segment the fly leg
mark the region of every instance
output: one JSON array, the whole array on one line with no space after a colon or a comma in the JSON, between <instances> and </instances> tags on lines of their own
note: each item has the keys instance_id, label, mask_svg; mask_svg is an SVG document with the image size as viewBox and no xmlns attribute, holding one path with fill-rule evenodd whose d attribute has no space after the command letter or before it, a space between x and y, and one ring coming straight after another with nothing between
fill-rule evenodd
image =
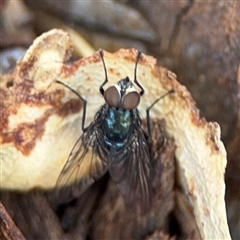
<instances>
[{"instance_id":1,"label":"fly leg","mask_svg":"<svg viewBox=\"0 0 240 240\"><path fill-rule=\"evenodd\" d=\"M144 89L140 83L138 82L137 77L137 69L138 63L141 58L141 53L139 50L136 58L136 61L134 71L134 82L141 90L139 94L142 96L144 93L145 92ZM104 59L104 54L102 49L100 49L99 53L102 60L105 74L105 79L103 83L101 85L99 89L101 94L104 96L104 91L103 86L108 83L108 78L107 74L106 65Z\"/></svg>"},{"instance_id":2,"label":"fly leg","mask_svg":"<svg viewBox=\"0 0 240 240\"><path fill-rule=\"evenodd\" d=\"M104 58L104 54L102 49L100 49L99 53L102 60L103 65L105 74L105 79L103 83L101 85L99 89L101 94L104 96L104 91L103 87L106 83L107 85L108 79L107 72L105 63Z\"/></svg>"},{"instance_id":3,"label":"fly leg","mask_svg":"<svg viewBox=\"0 0 240 240\"><path fill-rule=\"evenodd\" d=\"M176 92L172 89L173 90L170 90L157 99L146 109L147 121L148 136L151 136L150 116L150 111L154 106L154 105L160 101L160 100L166 96L171 93L172 93Z\"/></svg>"},{"instance_id":4,"label":"fly leg","mask_svg":"<svg viewBox=\"0 0 240 240\"><path fill-rule=\"evenodd\" d=\"M70 90L74 93L80 98L83 103L83 110L82 125L82 132L85 133L88 127L85 128L84 125L85 125L86 111L87 102L86 99L85 99L76 91L69 86L64 83L60 81L56 80L55 82L60 84L64 86Z\"/></svg>"},{"instance_id":5,"label":"fly leg","mask_svg":"<svg viewBox=\"0 0 240 240\"><path fill-rule=\"evenodd\" d=\"M138 82L137 77L137 67L138 63L141 58L141 54L142 54L139 50L136 58L136 61L134 71L134 82L141 90L139 94L142 96L143 95L145 91L141 84Z\"/></svg>"}]
</instances>

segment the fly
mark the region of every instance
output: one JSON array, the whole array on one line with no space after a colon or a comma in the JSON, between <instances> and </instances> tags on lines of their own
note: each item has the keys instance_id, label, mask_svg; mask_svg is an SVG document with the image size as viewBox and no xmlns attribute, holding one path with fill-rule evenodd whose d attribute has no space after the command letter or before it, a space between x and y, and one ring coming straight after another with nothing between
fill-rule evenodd
<instances>
[{"instance_id":1,"label":"fly","mask_svg":"<svg viewBox=\"0 0 240 240\"><path fill-rule=\"evenodd\" d=\"M96 114L92 123L87 127L85 127L85 121L87 102L82 96L68 86L59 81L55 82L62 84L76 94L83 101L83 107L82 134L75 144L64 167L63 168L57 181L57 186L60 190L64 186L72 185L61 190L63 197L70 199L79 195L85 191L93 182L109 171L111 177L117 185L128 206L140 205L141 208L147 209L150 207L152 191L151 188L151 182L152 172L150 154L148 146L149 141L148 139L151 133L149 111L160 99L171 92L172 90L168 92L159 98L146 110L147 114L147 120L148 134L145 133L141 126L141 121L139 111L137 108L140 102L140 98L145 93L144 89L137 79L137 69L138 63L141 58L141 52L138 52L136 59L134 71L134 78L133 82L127 77L122 79L112 86L104 90L104 86L108 83L107 71L104 59L104 52L100 50L100 56L102 61L105 74L105 79L99 88L101 95L105 98L105 103ZM135 89L134 84L140 89L140 93Z\"/></svg>"}]
</instances>

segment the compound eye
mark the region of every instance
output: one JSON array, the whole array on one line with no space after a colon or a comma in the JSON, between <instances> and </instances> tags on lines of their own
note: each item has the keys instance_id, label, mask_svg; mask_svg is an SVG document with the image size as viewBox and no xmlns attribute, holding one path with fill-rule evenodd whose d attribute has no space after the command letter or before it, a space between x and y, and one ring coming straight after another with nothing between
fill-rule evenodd
<instances>
[{"instance_id":1,"label":"compound eye","mask_svg":"<svg viewBox=\"0 0 240 240\"><path fill-rule=\"evenodd\" d=\"M122 102L122 108L125 110L131 110L137 107L140 101L140 96L138 92L134 90L134 91L127 92L124 96Z\"/></svg>"},{"instance_id":2,"label":"compound eye","mask_svg":"<svg viewBox=\"0 0 240 240\"><path fill-rule=\"evenodd\" d=\"M118 85L115 85L110 87L105 91L104 96L104 98L107 104L112 107L117 107L119 106L120 98L120 89Z\"/></svg>"}]
</instances>

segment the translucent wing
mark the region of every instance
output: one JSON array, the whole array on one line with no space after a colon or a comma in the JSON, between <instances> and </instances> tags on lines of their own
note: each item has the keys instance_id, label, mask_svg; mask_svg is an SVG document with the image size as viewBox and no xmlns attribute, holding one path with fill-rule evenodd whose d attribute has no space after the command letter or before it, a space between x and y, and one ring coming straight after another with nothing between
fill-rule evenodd
<instances>
[{"instance_id":1,"label":"translucent wing","mask_svg":"<svg viewBox=\"0 0 240 240\"><path fill-rule=\"evenodd\" d=\"M149 150L147 142L144 131L139 127L135 127L134 133L131 137L128 145L123 149L121 154L112 160L110 169L109 170L111 176L116 183L118 183L118 187L120 190L126 202L130 207L134 207L139 206L141 211L145 212L149 209L151 202L152 189L151 186L151 171L152 173L150 158Z\"/></svg>"},{"instance_id":2,"label":"translucent wing","mask_svg":"<svg viewBox=\"0 0 240 240\"><path fill-rule=\"evenodd\" d=\"M99 142L101 134L101 129L95 126L94 121L82 135L78 140L74 146L64 167L57 181L57 194L60 201L68 201L78 196L86 190L94 181L98 179L106 173L107 169L107 164L105 160L105 154L102 150L101 145ZM99 155L103 156L100 160Z\"/></svg>"}]
</instances>

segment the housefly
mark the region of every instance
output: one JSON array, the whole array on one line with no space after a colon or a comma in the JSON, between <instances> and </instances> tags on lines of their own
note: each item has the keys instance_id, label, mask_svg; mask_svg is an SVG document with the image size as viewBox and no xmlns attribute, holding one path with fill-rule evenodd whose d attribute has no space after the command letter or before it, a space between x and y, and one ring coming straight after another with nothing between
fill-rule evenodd
<instances>
[{"instance_id":1,"label":"housefly","mask_svg":"<svg viewBox=\"0 0 240 240\"><path fill-rule=\"evenodd\" d=\"M148 143L150 134L149 113L150 109L164 96L170 92L168 92L154 102L147 110L147 119L148 133L145 133L141 125L141 121L139 111L137 108L140 102L140 98L144 93L144 89L137 79L137 67L141 57L141 52L138 52L136 59L134 71L134 78L133 82L127 77L120 80L114 85L105 90L104 87L108 82L107 70L104 59L104 53L101 49L99 53L101 58L105 75L105 79L99 89L101 94L105 100L105 104L99 109L90 125L85 127L85 119L87 107L87 101L79 94L68 86L58 80L57 82L65 86L77 95L83 103L83 107L82 134L76 142L60 175L57 181L57 188L62 188L62 186L72 186L61 189L64 198L73 198L84 192L93 182L101 177L108 171L111 177L117 185L128 206L134 206L139 205L141 208L148 209L150 205L152 192L151 187L151 180L152 174L151 161ZM134 85L135 85L141 90L138 92Z\"/></svg>"}]
</instances>

